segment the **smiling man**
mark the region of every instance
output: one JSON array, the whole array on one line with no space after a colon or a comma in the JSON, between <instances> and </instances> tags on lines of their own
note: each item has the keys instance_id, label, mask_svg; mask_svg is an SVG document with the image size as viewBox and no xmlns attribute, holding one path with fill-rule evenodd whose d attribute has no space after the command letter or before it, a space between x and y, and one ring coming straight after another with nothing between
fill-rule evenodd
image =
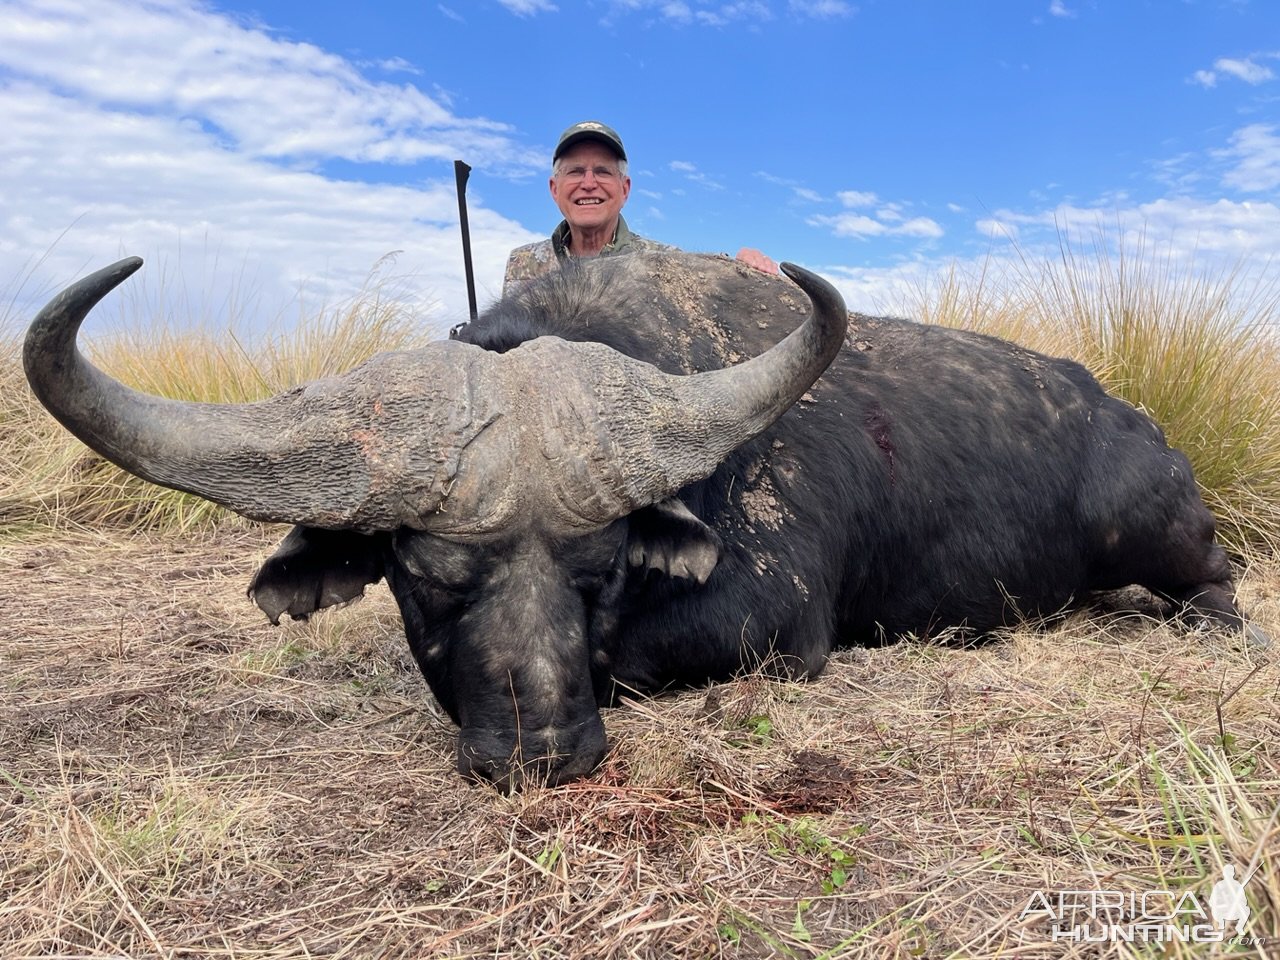
<instances>
[{"instance_id":1,"label":"smiling man","mask_svg":"<svg viewBox=\"0 0 1280 960\"><path fill-rule=\"evenodd\" d=\"M548 239L514 249L508 259L504 280L504 294L512 291L515 285L549 271L572 257L591 257L624 253L676 249L630 232L621 212L631 189L625 149L615 129L596 121L584 121L569 127L561 136L553 155L553 165L549 185L551 196L564 218ZM743 249L737 258L759 269L777 274L777 264L758 251Z\"/></svg>"}]
</instances>

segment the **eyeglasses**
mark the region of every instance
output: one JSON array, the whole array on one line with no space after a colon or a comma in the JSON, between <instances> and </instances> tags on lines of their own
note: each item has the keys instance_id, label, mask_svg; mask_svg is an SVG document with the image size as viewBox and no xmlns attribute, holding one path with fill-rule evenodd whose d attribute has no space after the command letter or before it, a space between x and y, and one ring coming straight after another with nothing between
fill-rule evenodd
<instances>
[{"instance_id":1,"label":"eyeglasses","mask_svg":"<svg viewBox=\"0 0 1280 960\"><path fill-rule=\"evenodd\" d=\"M560 169L558 176L565 181L573 183L584 181L589 171L596 181L608 183L618 179L619 173L617 168L604 165L598 165L590 168L584 165L575 165Z\"/></svg>"}]
</instances>

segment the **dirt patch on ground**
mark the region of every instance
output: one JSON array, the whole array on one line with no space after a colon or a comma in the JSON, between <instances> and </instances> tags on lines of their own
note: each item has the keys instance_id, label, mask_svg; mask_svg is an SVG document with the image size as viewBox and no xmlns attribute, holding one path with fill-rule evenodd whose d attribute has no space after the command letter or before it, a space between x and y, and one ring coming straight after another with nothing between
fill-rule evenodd
<instances>
[{"instance_id":1,"label":"dirt patch on ground","mask_svg":"<svg viewBox=\"0 0 1280 960\"><path fill-rule=\"evenodd\" d=\"M838 655L823 678L801 685L756 677L625 705L604 714L614 749L589 781L505 797L453 774L454 733L409 659L395 608L382 586L353 607L272 629L243 594L256 562L269 552L273 533L239 530L199 539L52 533L4 544L0 565L0 956L176 957L656 957L1121 956L1123 948L1050 941L1044 918L1020 916L1035 890L1186 889L1205 897L1224 861L1259 870L1248 889L1257 935L1276 931L1280 897L1278 668L1216 636L1186 636L1149 620L1075 617L1051 629L1025 630L976 649L912 643ZM1265 626L1280 636L1280 587L1275 568L1254 568L1243 596ZM1261 946L1232 955L1271 956Z\"/></svg>"}]
</instances>

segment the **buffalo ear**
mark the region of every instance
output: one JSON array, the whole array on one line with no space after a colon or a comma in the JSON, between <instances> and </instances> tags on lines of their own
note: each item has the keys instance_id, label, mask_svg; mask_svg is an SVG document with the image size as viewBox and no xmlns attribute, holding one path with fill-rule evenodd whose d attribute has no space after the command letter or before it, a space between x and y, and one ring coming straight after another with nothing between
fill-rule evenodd
<instances>
[{"instance_id":1,"label":"buffalo ear","mask_svg":"<svg viewBox=\"0 0 1280 960\"><path fill-rule=\"evenodd\" d=\"M281 613L302 621L318 610L350 601L362 596L366 585L379 581L384 575L380 538L350 531L332 531L298 526L294 528L262 566L248 588L248 593L274 624L278 624Z\"/></svg>"},{"instance_id":2,"label":"buffalo ear","mask_svg":"<svg viewBox=\"0 0 1280 960\"><path fill-rule=\"evenodd\" d=\"M657 571L664 575L690 579L701 585L709 578L719 561L722 548L721 539L710 527L692 513L679 497L672 497L629 514L628 561L631 567Z\"/></svg>"}]
</instances>

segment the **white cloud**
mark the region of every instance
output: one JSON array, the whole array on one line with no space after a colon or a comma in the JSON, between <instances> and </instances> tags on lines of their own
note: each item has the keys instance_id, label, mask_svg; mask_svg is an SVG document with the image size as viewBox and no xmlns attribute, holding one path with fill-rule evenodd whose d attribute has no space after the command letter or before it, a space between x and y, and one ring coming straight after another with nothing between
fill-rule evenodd
<instances>
[{"instance_id":1,"label":"white cloud","mask_svg":"<svg viewBox=\"0 0 1280 960\"><path fill-rule=\"evenodd\" d=\"M893 227L890 232L897 235L931 239L943 237L944 231L941 226L932 219L924 217L914 217Z\"/></svg>"},{"instance_id":2,"label":"white cloud","mask_svg":"<svg viewBox=\"0 0 1280 960\"><path fill-rule=\"evenodd\" d=\"M215 129L240 151L265 158L339 158L368 162L412 162L463 155L486 156L490 168L522 167L538 161L513 144L507 125L482 119L461 118L412 85L370 81L352 63L309 44L285 41L180 0L153 0L128 6L116 0L11 0L6 6L6 40L0 47L0 64L17 74L88 102L124 110L192 117Z\"/></svg>"},{"instance_id":3,"label":"white cloud","mask_svg":"<svg viewBox=\"0 0 1280 960\"><path fill-rule=\"evenodd\" d=\"M1198 70L1190 77L1190 82L1209 88L1215 88L1221 76L1233 77L1251 85L1259 85L1275 78L1275 73L1267 65L1256 63L1251 56L1243 59L1221 58L1215 61L1212 70ZM1274 58L1275 54L1257 55L1253 55Z\"/></svg>"},{"instance_id":4,"label":"white cloud","mask_svg":"<svg viewBox=\"0 0 1280 960\"><path fill-rule=\"evenodd\" d=\"M764 171L755 171L754 176L769 183L787 188L792 192L797 199L810 203L818 203L823 202L825 198L817 191L804 186L800 182L793 179L781 177Z\"/></svg>"},{"instance_id":5,"label":"white cloud","mask_svg":"<svg viewBox=\"0 0 1280 960\"><path fill-rule=\"evenodd\" d=\"M405 73L413 75L422 75L423 71L412 63L400 57L395 57L377 61L370 65L389 73Z\"/></svg>"},{"instance_id":6,"label":"white cloud","mask_svg":"<svg viewBox=\"0 0 1280 960\"><path fill-rule=\"evenodd\" d=\"M1009 219L1002 219L998 218L985 218L978 220L975 224L976 230L987 239L1004 240L1019 240L1020 234L1018 226Z\"/></svg>"},{"instance_id":7,"label":"white cloud","mask_svg":"<svg viewBox=\"0 0 1280 960\"><path fill-rule=\"evenodd\" d=\"M834 216L816 215L807 221L812 225L821 225L830 227L836 236L862 238L880 236L888 232L889 226L868 216L857 214L840 214Z\"/></svg>"},{"instance_id":8,"label":"white cloud","mask_svg":"<svg viewBox=\"0 0 1280 960\"><path fill-rule=\"evenodd\" d=\"M452 181L409 187L338 180L321 173L321 163L332 158L401 163L421 158L486 157L500 170L539 170L543 159L517 143L503 124L456 116L416 88L370 81L350 62L306 44L292 43L179 0L150 0L127 4L102 0L11 0L5 7L6 34L0 54L0 287L13 284L48 250L25 289L32 298L122 254L136 253L153 261L141 279L168 270L170 286L210 293L221 270L245 271L265 317L277 313L302 290L312 297L340 298L357 290L374 263L393 250L403 250L395 269L413 276L404 294L426 312L456 320L466 309ZM470 217L480 294L496 294L509 247L535 239L529 231L473 202Z\"/></svg>"},{"instance_id":9,"label":"white cloud","mask_svg":"<svg viewBox=\"0 0 1280 960\"><path fill-rule=\"evenodd\" d=\"M708 3L704 2L695 7L691 6L683 0L609 0L609 12L603 20L607 23L612 22L616 16L635 13L656 15L657 20L680 24L695 24L713 27L723 27L733 23L752 24L772 20L774 16L768 4L757 0L740 0L736 2Z\"/></svg>"},{"instance_id":10,"label":"white cloud","mask_svg":"<svg viewBox=\"0 0 1280 960\"><path fill-rule=\"evenodd\" d=\"M1217 74L1210 70L1198 70L1192 75L1191 82L1211 89L1217 85Z\"/></svg>"},{"instance_id":11,"label":"white cloud","mask_svg":"<svg viewBox=\"0 0 1280 960\"><path fill-rule=\"evenodd\" d=\"M815 215L806 221L812 225L829 227L836 236L863 239L886 236L901 236L921 238L937 238L944 235L943 229L934 221L924 217L913 218L900 223L893 223L856 213L844 213L835 215Z\"/></svg>"},{"instance_id":12,"label":"white cloud","mask_svg":"<svg viewBox=\"0 0 1280 960\"><path fill-rule=\"evenodd\" d=\"M1274 78L1274 73L1269 67L1255 63L1250 59L1241 60L1227 59L1216 60L1215 69L1219 72L1227 74L1252 85L1257 85Z\"/></svg>"},{"instance_id":13,"label":"white cloud","mask_svg":"<svg viewBox=\"0 0 1280 960\"><path fill-rule=\"evenodd\" d=\"M858 191L841 191L837 193L837 197L844 206L850 208L857 208L871 206L881 202L875 193Z\"/></svg>"},{"instance_id":14,"label":"white cloud","mask_svg":"<svg viewBox=\"0 0 1280 960\"><path fill-rule=\"evenodd\" d=\"M1280 186L1280 139L1273 124L1252 124L1235 132L1230 139L1230 148L1217 152L1216 156L1232 161L1235 165L1222 177L1225 185L1249 192L1272 190Z\"/></svg>"},{"instance_id":15,"label":"white cloud","mask_svg":"<svg viewBox=\"0 0 1280 960\"><path fill-rule=\"evenodd\" d=\"M881 267L847 266L838 265L822 267L819 272L834 284L843 296L850 310L870 315L906 315L912 311L902 305L913 303L934 277L946 269L947 263L940 261L915 260L904 263Z\"/></svg>"},{"instance_id":16,"label":"white cloud","mask_svg":"<svg viewBox=\"0 0 1280 960\"><path fill-rule=\"evenodd\" d=\"M1140 205L1120 217L1127 230L1144 229L1156 237L1167 237L1178 243L1181 256L1190 257L1197 253L1222 253L1232 260L1261 255L1272 256L1280 251L1280 208L1275 203L1239 202L1222 199L1206 202L1185 198L1167 198ZM1096 223L1096 218L1086 218L1085 223Z\"/></svg>"},{"instance_id":17,"label":"white cloud","mask_svg":"<svg viewBox=\"0 0 1280 960\"><path fill-rule=\"evenodd\" d=\"M1100 249L1113 258L1120 249L1131 259L1142 252L1186 276L1220 277L1240 271L1234 286L1244 295L1270 283L1269 266L1280 259L1280 202L1176 194L1138 203L1125 191L1112 191L1087 204L1065 203L1026 210L998 209L974 221L970 248L982 253L939 256L935 244L924 244L909 253L910 259L888 266L826 265L820 270L836 284L852 309L872 313L908 313L924 287L953 268L979 275L1002 273L1016 286L1024 287L1044 266L1060 262L1062 242L1089 258ZM1216 159L1232 161L1222 185L1248 191L1273 191L1280 187L1280 124L1254 124L1234 131L1229 148L1214 152ZM941 227L926 218L899 223L866 212L909 209L911 204L880 204L874 195L849 190L843 197L847 210L831 216L809 218L810 225L827 227L838 235L874 241L913 233L928 240L940 235ZM1186 188L1192 181L1182 170L1195 166L1206 170L1203 156L1182 155L1169 162L1161 177ZM1196 180L1202 194L1211 181L1210 168ZM947 204L951 213L965 213L961 204Z\"/></svg>"},{"instance_id":18,"label":"white cloud","mask_svg":"<svg viewBox=\"0 0 1280 960\"><path fill-rule=\"evenodd\" d=\"M1077 12L1066 7L1065 3L1060 0L1051 0L1049 12L1052 16L1062 18L1076 18Z\"/></svg>"},{"instance_id":19,"label":"white cloud","mask_svg":"<svg viewBox=\"0 0 1280 960\"><path fill-rule=\"evenodd\" d=\"M671 161L668 166L672 171L683 174L687 179L711 190L723 190L724 186L699 170L694 163L686 161Z\"/></svg>"},{"instance_id":20,"label":"white cloud","mask_svg":"<svg viewBox=\"0 0 1280 960\"><path fill-rule=\"evenodd\" d=\"M1273 203L1217 201L1207 203L1179 197L1117 209L1088 208L1068 205L1027 213L1002 210L975 223L980 252L970 256L920 256L887 266L826 265L819 268L839 289L851 309L865 313L912 316L923 292L952 272L982 278L984 288L993 289L1003 284L1014 290L1025 290L1043 271L1060 263L1062 241L1087 260L1102 251L1112 258L1122 249L1130 261L1143 254L1150 262L1184 275L1220 278L1240 269L1232 285L1243 297L1274 282L1268 278L1267 265L1280 256L1280 207Z\"/></svg>"},{"instance_id":21,"label":"white cloud","mask_svg":"<svg viewBox=\"0 0 1280 960\"><path fill-rule=\"evenodd\" d=\"M829 215L817 214L807 219L808 225L829 227L835 236L864 239L878 237L914 237L920 239L935 239L944 235L944 229L935 221L925 217L909 217L905 211L909 204L882 201L875 192L847 190L837 192L836 197L846 211L861 211L875 207L874 213L845 212Z\"/></svg>"},{"instance_id":22,"label":"white cloud","mask_svg":"<svg viewBox=\"0 0 1280 960\"><path fill-rule=\"evenodd\" d=\"M767 21L774 17L766 4L752 0L723 4L711 9L701 9L694 11L694 19L705 25L720 27L736 21L758 22Z\"/></svg>"},{"instance_id":23,"label":"white cloud","mask_svg":"<svg viewBox=\"0 0 1280 960\"><path fill-rule=\"evenodd\" d=\"M1087 239L1102 233L1129 244L1162 245L1175 261L1231 263L1280 255L1280 206L1270 203L1225 200L1206 201L1183 197L1161 199L1124 207L1063 205L1030 213L1002 210L974 225L984 240L1006 238L1015 240L1032 251L1054 249L1059 231Z\"/></svg>"},{"instance_id":24,"label":"white cloud","mask_svg":"<svg viewBox=\"0 0 1280 960\"><path fill-rule=\"evenodd\" d=\"M910 315L921 291L952 270L994 278L1002 276L1015 288L1025 288L1044 266L1060 262L1062 241L1088 258L1101 249L1113 256L1122 249L1130 259L1144 251L1162 267L1218 278L1238 268L1241 272L1236 287L1246 297L1255 283L1268 284L1267 266L1280 257L1280 205L1272 202L1217 200L1207 201L1174 196L1143 203L1082 205L1066 204L1030 211L998 210L974 223L975 255L926 255L918 250L907 260L886 266L826 265L819 268L840 290L852 310L875 314ZM854 212L838 216L849 235L869 239L890 236L887 225Z\"/></svg>"},{"instance_id":25,"label":"white cloud","mask_svg":"<svg viewBox=\"0 0 1280 960\"><path fill-rule=\"evenodd\" d=\"M790 0L788 8L791 14L818 19L831 19L852 16L857 10L855 5L840 0Z\"/></svg>"},{"instance_id":26,"label":"white cloud","mask_svg":"<svg viewBox=\"0 0 1280 960\"><path fill-rule=\"evenodd\" d=\"M1205 179L1205 169L1202 156L1191 152L1184 152L1171 157L1150 161L1149 165L1154 179L1176 193L1183 193L1191 189Z\"/></svg>"},{"instance_id":27,"label":"white cloud","mask_svg":"<svg viewBox=\"0 0 1280 960\"><path fill-rule=\"evenodd\" d=\"M558 11L557 7L548 0L497 0L501 5L515 15L523 17L533 16L539 13L553 13Z\"/></svg>"}]
</instances>

